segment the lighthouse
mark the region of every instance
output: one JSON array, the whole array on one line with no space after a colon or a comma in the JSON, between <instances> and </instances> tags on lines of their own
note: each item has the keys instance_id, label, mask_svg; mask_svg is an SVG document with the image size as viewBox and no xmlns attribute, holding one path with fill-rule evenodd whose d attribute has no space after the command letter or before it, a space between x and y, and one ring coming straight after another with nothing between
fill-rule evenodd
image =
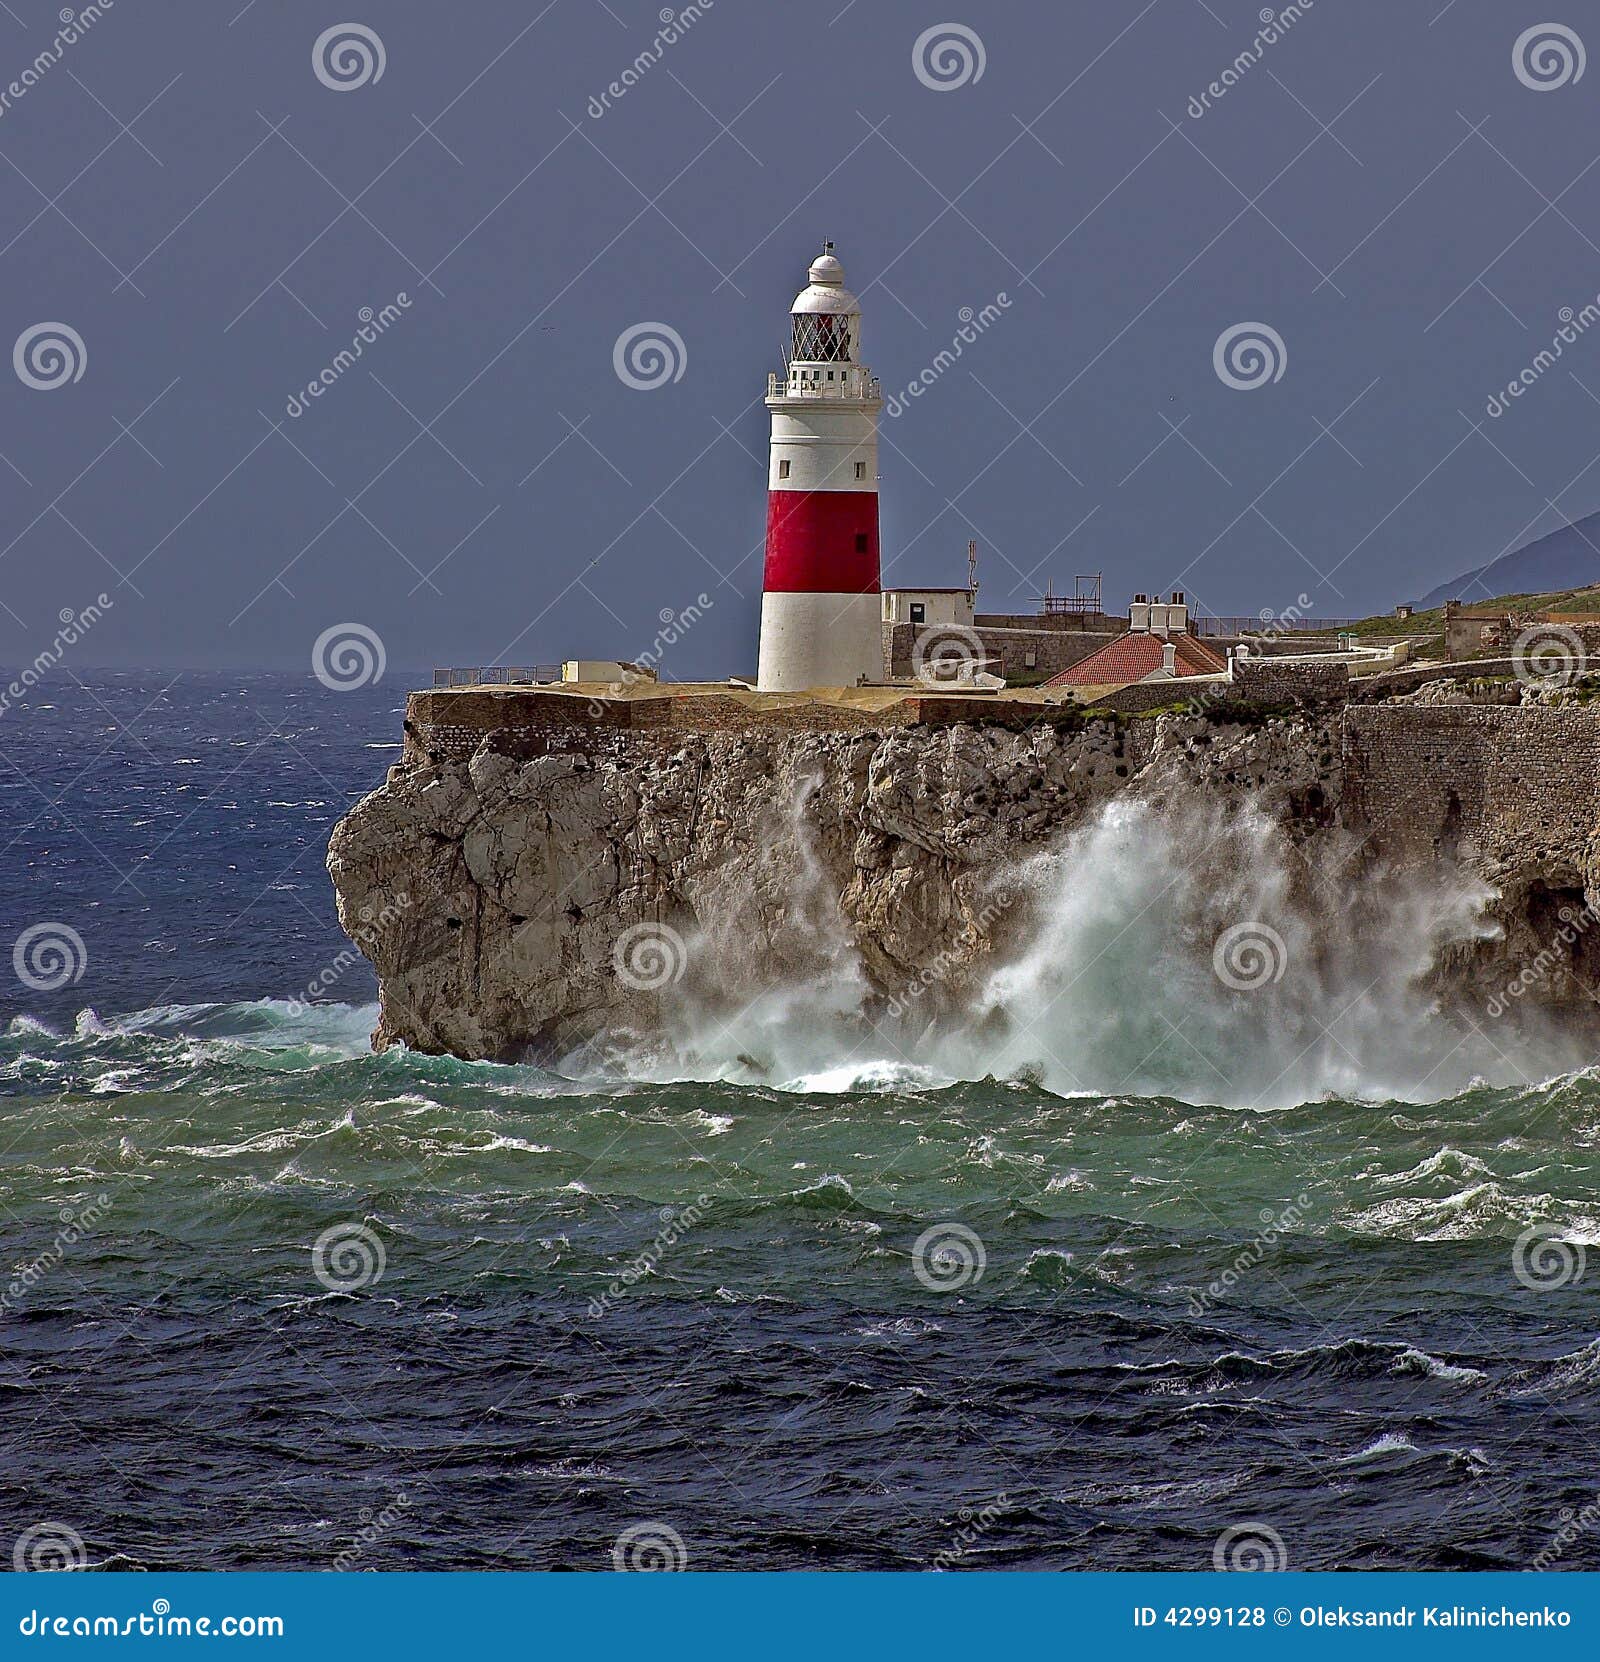
<instances>
[{"instance_id":1,"label":"lighthouse","mask_svg":"<svg viewBox=\"0 0 1600 1662\"><path fill-rule=\"evenodd\" d=\"M770 375L766 403L771 413L769 496L757 687L760 691L793 692L816 687L846 687L883 678L878 507L877 418L883 403L879 384L860 358L860 302L845 286L844 271L829 242L809 270L808 285L795 299L786 373Z\"/></svg>"}]
</instances>

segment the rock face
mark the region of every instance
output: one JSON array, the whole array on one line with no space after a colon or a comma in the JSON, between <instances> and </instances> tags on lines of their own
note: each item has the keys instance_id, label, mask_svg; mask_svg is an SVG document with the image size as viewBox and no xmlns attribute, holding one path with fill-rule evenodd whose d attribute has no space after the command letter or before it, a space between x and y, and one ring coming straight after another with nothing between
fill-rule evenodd
<instances>
[{"instance_id":1,"label":"rock face","mask_svg":"<svg viewBox=\"0 0 1600 1662\"><path fill-rule=\"evenodd\" d=\"M1268 713L1070 721L1023 730L967 724L869 731L621 732L542 740L542 754L512 754L492 727L451 754L419 744L412 722L406 759L335 828L328 859L342 925L378 968L382 1012L374 1041L474 1059L558 1058L608 1032L648 1033L661 1017L662 990L716 971L725 988L838 977L870 1002L929 997L918 1013L961 1007L969 982L1028 936L1030 908L996 889L1031 854L1052 848L1119 796L1162 805L1252 805L1281 826L1293 883L1326 892L1374 867L1420 873L1460 869L1493 886L1494 939L1454 945L1445 956L1452 993L1483 1004L1511 998L1593 1017L1600 978L1600 932L1589 904L1600 896L1600 708L1546 696L1509 706L1505 687L1473 697L1427 688L1411 702Z\"/></svg>"}]
</instances>

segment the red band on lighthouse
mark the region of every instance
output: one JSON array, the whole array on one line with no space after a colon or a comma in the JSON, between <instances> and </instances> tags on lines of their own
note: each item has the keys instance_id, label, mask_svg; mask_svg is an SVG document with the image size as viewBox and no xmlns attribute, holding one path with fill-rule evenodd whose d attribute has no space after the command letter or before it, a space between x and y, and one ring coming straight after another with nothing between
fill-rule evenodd
<instances>
[{"instance_id":1,"label":"red band on lighthouse","mask_svg":"<svg viewBox=\"0 0 1600 1662\"><path fill-rule=\"evenodd\" d=\"M880 591L880 556L876 492L769 492L764 591L877 595Z\"/></svg>"}]
</instances>

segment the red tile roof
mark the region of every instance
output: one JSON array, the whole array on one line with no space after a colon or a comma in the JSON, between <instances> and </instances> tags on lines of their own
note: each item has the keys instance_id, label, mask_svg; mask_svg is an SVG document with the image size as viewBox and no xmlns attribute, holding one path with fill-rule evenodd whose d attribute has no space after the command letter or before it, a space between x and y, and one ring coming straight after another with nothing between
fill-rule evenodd
<instances>
[{"instance_id":1,"label":"red tile roof","mask_svg":"<svg viewBox=\"0 0 1600 1662\"><path fill-rule=\"evenodd\" d=\"M1155 633L1129 633L1101 648L1046 683L1048 687L1121 685L1140 682L1162 667L1165 639ZM1191 635L1180 633L1170 637L1176 649L1174 674L1180 677L1219 673L1225 669L1225 662Z\"/></svg>"}]
</instances>

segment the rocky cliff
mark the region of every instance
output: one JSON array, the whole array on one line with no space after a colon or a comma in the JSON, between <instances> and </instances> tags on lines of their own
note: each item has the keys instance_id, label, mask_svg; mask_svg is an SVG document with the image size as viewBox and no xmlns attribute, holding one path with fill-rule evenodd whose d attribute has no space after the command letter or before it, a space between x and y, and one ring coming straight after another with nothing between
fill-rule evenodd
<instances>
[{"instance_id":1,"label":"rocky cliff","mask_svg":"<svg viewBox=\"0 0 1600 1662\"><path fill-rule=\"evenodd\" d=\"M1135 831L1146 864L1127 914L1171 916L1167 937L1138 932L1144 954L1204 948L1241 908L1296 913L1305 955L1356 916L1355 885L1392 919L1395 904L1370 886L1380 879L1479 885L1478 924L1438 939L1416 976L1480 1006L1521 975L1519 1001L1586 1014L1599 967L1585 908L1600 891L1596 822L1600 719L1589 707L1507 707L1447 690L1379 707L1048 722L1020 731L974 724L849 731L618 732L542 738L534 754L490 725L468 757L434 748L412 723L406 759L336 827L328 858L342 925L378 968L382 1008L374 1041L471 1058L562 1058L609 1035L659 1032L667 1005L691 996L729 1020L760 988L833 986L859 1012L914 1013L919 1031L943 1018L971 1019L975 990L997 967L1039 948L1042 897L1035 863L1125 800L1163 818L1163 839ZM1097 862L1118 860L1114 836L1054 881L1093 888ZM1260 832L1241 842L1236 825L1245 807ZM1244 866L1274 864L1267 888Z\"/></svg>"}]
</instances>

